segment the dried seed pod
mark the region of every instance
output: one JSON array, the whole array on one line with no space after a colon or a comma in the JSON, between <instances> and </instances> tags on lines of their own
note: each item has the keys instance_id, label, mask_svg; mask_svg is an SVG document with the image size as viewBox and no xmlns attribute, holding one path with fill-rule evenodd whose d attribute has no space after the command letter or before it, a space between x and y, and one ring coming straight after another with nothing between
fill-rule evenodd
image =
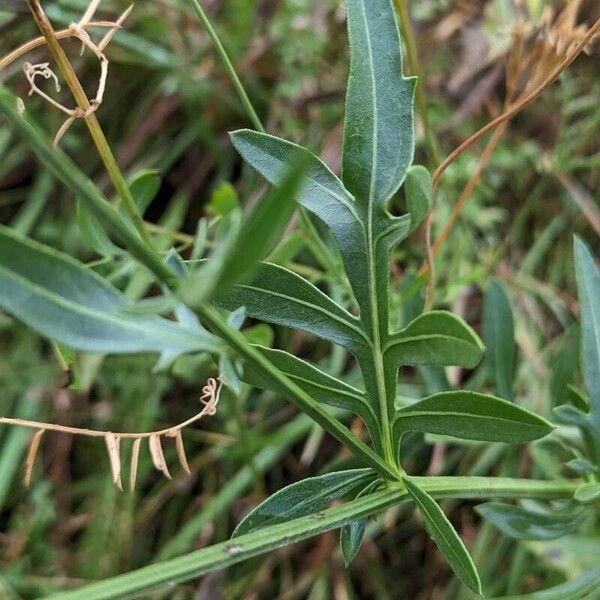
<instances>
[{"instance_id":1,"label":"dried seed pod","mask_svg":"<svg viewBox=\"0 0 600 600\"><path fill-rule=\"evenodd\" d=\"M134 491L137 478L137 473L140 449L142 438L136 438L133 443L132 448L132 452L130 465L129 484L129 489L132 494Z\"/></svg>"},{"instance_id":2,"label":"dried seed pod","mask_svg":"<svg viewBox=\"0 0 600 600\"><path fill-rule=\"evenodd\" d=\"M166 463L162 448L161 442L159 434L152 434L149 439L149 447L153 463L156 469L162 472L168 479L172 479Z\"/></svg>"},{"instance_id":3,"label":"dried seed pod","mask_svg":"<svg viewBox=\"0 0 600 600\"><path fill-rule=\"evenodd\" d=\"M113 481L122 492L123 488L121 478L120 446L120 438L116 436L113 433L109 432L105 435L105 442L109 456Z\"/></svg>"},{"instance_id":4,"label":"dried seed pod","mask_svg":"<svg viewBox=\"0 0 600 600\"><path fill-rule=\"evenodd\" d=\"M38 452L42 437L45 431L44 428L36 432L32 439L26 459L24 477L23 481L26 488L30 487L32 473L36 457Z\"/></svg>"}]
</instances>

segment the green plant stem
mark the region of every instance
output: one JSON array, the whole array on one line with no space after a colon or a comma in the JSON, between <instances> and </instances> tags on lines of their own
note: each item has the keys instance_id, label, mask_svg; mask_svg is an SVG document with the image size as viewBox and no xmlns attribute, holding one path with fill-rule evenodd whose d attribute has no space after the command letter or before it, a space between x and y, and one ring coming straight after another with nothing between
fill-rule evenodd
<instances>
[{"instance_id":1,"label":"green plant stem","mask_svg":"<svg viewBox=\"0 0 600 600\"><path fill-rule=\"evenodd\" d=\"M264 377L278 389L284 390L289 396L290 400L339 441L353 451L356 456L365 460L368 465L387 479L397 480L399 476L398 471L386 462L368 446L355 436L349 432L347 428L316 403L305 392L271 364L269 360L253 347L240 332L229 326L216 310L206 305L201 305L194 308L200 317L233 349L252 364L260 373Z\"/></svg>"},{"instance_id":2,"label":"green plant stem","mask_svg":"<svg viewBox=\"0 0 600 600\"><path fill-rule=\"evenodd\" d=\"M49 596L50 600L106 600L127 598L142 594L160 586L175 584L193 579L205 573L226 567L325 532L373 515L409 499L407 492L396 483L389 488L318 513L265 528L178 558L148 566L141 569L75 590ZM412 477L413 481L434 498L459 498L464 499L511 498L558 499L571 497L580 482L570 481L542 481L501 478L467 477Z\"/></svg>"},{"instance_id":3,"label":"green plant stem","mask_svg":"<svg viewBox=\"0 0 600 600\"><path fill-rule=\"evenodd\" d=\"M129 216L139 234L148 246L152 244L127 183L124 178L94 112L90 112L87 116L83 117L100 157L119 196L122 200ZM91 106L86 94L72 66L60 44L53 28L39 1L40 0L26 0L34 20L45 40L49 50L67 83L78 106L85 111Z\"/></svg>"},{"instance_id":4,"label":"green plant stem","mask_svg":"<svg viewBox=\"0 0 600 600\"><path fill-rule=\"evenodd\" d=\"M70 189L101 219L138 261L150 269L158 279L173 287L177 286L177 278L152 247L147 245L123 220L115 207L106 201L102 194L90 179L86 177L66 154L59 148L54 147L26 117L20 115L16 107L16 97L6 89L0 86L0 111L4 113L20 136L27 141L40 160L45 165Z\"/></svg>"},{"instance_id":5,"label":"green plant stem","mask_svg":"<svg viewBox=\"0 0 600 600\"><path fill-rule=\"evenodd\" d=\"M423 83L419 61L417 47L407 6L406 0L394 0L397 13L399 17L402 34L405 43L406 53L411 73L411 75L419 77L415 91L415 99L423 127L427 147L430 160L433 165L438 165L441 161L436 138L432 129L426 103Z\"/></svg>"},{"instance_id":6,"label":"green plant stem","mask_svg":"<svg viewBox=\"0 0 600 600\"><path fill-rule=\"evenodd\" d=\"M198 0L190 0L191 5L205 28L211 40L228 75L232 82L247 113L256 130L264 133L265 130L260 119L257 114L233 65L219 37Z\"/></svg>"}]
</instances>

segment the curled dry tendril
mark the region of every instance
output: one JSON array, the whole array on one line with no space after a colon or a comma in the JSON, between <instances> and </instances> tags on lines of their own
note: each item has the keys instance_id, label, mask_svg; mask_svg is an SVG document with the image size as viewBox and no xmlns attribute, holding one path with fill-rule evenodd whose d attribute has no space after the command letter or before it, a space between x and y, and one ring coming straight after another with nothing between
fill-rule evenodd
<instances>
[{"instance_id":1,"label":"curled dry tendril","mask_svg":"<svg viewBox=\"0 0 600 600\"><path fill-rule=\"evenodd\" d=\"M24 477L24 486L29 487L36 458L43 435L47 430L88 437L100 437L104 438L109 458L113 482L123 492L121 473L121 442L125 439L133 439L130 465L129 488L132 493L135 488L141 441L148 438L149 449L154 467L167 477L171 478L162 447L162 438L174 438L179 461L184 473L191 474L184 448L182 430L205 416L215 416L224 381L221 375L216 378L210 378L202 388L199 400L202 405L201 411L189 419L173 427L149 432L123 433L106 432L6 417L0 417L0 423L15 426L25 427L37 430L31 441L25 462Z\"/></svg>"},{"instance_id":2,"label":"curled dry tendril","mask_svg":"<svg viewBox=\"0 0 600 600\"><path fill-rule=\"evenodd\" d=\"M70 108L57 101L37 86L36 77L42 77L47 80L52 79L55 85L55 89L58 94L61 89L56 75L50 67L49 63L32 64L25 61L23 69L26 78L30 85L29 96L36 94L53 106L67 115L67 119L59 129L53 141L56 146L76 119L85 118L97 110L103 101L107 78L109 61L104 53L105 49L112 40L116 32L131 12L133 5L129 6L116 21L91 21L101 0L92 0L82 18L78 23L73 23L66 29L55 33L58 39L74 38L79 40L82 44L81 51L82 55L86 47L98 58L100 65L100 73L96 95L89 103L89 107L85 110L79 107ZM45 38L39 37L24 44L0 61L0 70L31 50L45 43ZM108 31L98 43L94 43L86 28L107 27ZM24 107L21 100L18 111L23 112Z\"/></svg>"}]
</instances>

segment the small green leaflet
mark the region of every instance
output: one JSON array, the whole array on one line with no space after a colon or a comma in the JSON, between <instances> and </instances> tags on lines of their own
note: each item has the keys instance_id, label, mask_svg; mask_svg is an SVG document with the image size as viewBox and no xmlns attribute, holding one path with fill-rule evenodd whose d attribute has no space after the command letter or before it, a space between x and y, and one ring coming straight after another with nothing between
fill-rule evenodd
<instances>
[{"instance_id":1,"label":"small green leaflet","mask_svg":"<svg viewBox=\"0 0 600 600\"><path fill-rule=\"evenodd\" d=\"M126 312L128 303L122 294L93 272L71 257L46 246L22 237L4 226L0 226L0 307L25 322L40 334L71 347L84 351L108 353L163 352L178 354L197 351L220 352L220 341L204 330L193 331L172 321L154 316L141 316Z\"/></svg>"},{"instance_id":2,"label":"small green leaflet","mask_svg":"<svg viewBox=\"0 0 600 600\"><path fill-rule=\"evenodd\" d=\"M600 589L600 567L589 571L577 578L549 589L518 596L504 596L494 600L597 600L599 596L598 592Z\"/></svg>"},{"instance_id":3,"label":"small green leaflet","mask_svg":"<svg viewBox=\"0 0 600 600\"><path fill-rule=\"evenodd\" d=\"M573 510L560 512L554 511L528 510L522 507L498 502L490 502L476 507L477 512L485 519L509 537L520 540L552 540L577 531L585 518L585 513L581 510Z\"/></svg>"},{"instance_id":4,"label":"small green leaflet","mask_svg":"<svg viewBox=\"0 0 600 600\"><path fill-rule=\"evenodd\" d=\"M522 443L543 437L552 431L553 426L543 418L514 404L495 397L468 391L455 391L435 394L397 411L394 422L394 435L398 436L407 431L415 431L449 436L464 439L493 442Z\"/></svg>"},{"instance_id":5,"label":"small green leaflet","mask_svg":"<svg viewBox=\"0 0 600 600\"><path fill-rule=\"evenodd\" d=\"M481 595L482 591L481 582L475 565L468 551L449 520L433 498L409 479L406 476L403 480L407 490L417 505L424 519L427 530L448 562L450 566L459 579L472 590Z\"/></svg>"},{"instance_id":6,"label":"small green leaflet","mask_svg":"<svg viewBox=\"0 0 600 600\"><path fill-rule=\"evenodd\" d=\"M600 273L589 249L581 239L576 237L574 243L578 295L581 306L581 356L583 376L590 401L591 413L600 425Z\"/></svg>"},{"instance_id":7,"label":"small green leaflet","mask_svg":"<svg viewBox=\"0 0 600 600\"><path fill-rule=\"evenodd\" d=\"M446 311L431 311L418 317L404 329L390 336L389 340L384 350L384 360L396 367L400 365L455 366L461 366L469 368L476 366L481 359L485 350L484 346L473 330L462 319Z\"/></svg>"},{"instance_id":8,"label":"small green leaflet","mask_svg":"<svg viewBox=\"0 0 600 600\"><path fill-rule=\"evenodd\" d=\"M245 283L234 286L231 291L216 299L215 304L229 310L234 310L245 305L248 316L268 322L302 330L342 346L354 352L366 344L366 339L360 327L359 321L306 280L284 267L268 263L263 263L253 278Z\"/></svg>"},{"instance_id":9,"label":"small green leaflet","mask_svg":"<svg viewBox=\"0 0 600 600\"><path fill-rule=\"evenodd\" d=\"M516 354L516 348L513 315L507 295L501 285L495 280L491 282L485 297L483 316L483 339L487 347L485 359L489 369L492 382L496 393L501 397L512 401L514 397L512 389L514 377L514 370Z\"/></svg>"},{"instance_id":10,"label":"small green leaflet","mask_svg":"<svg viewBox=\"0 0 600 600\"><path fill-rule=\"evenodd\" d=\"M352 491L377 476L371 469L356 469L352 470L335 472L303 480L286 487L271 496L248 514L235 530L233 537L259 530L265 527L315 513L325 508L332 502L343 498Z\"/></svg>"},{"instance_id":11,"label":"small green leaflet","mask_svg":"<svg viewBox=\"0 0 600 600\"><path fill-rule=\"evenodd\" d=\"M311 364L283 351L257 346L260 351L278 369L285 374L317 402L351 411L361 417L367 426L372 439L377 449L381 449L381 433L376 417L363 392L327 374ZM259 375L249 364L244 373L243 380L251 385L265 389L273 389L272 385Z\"/></svg>"}]
</instances>

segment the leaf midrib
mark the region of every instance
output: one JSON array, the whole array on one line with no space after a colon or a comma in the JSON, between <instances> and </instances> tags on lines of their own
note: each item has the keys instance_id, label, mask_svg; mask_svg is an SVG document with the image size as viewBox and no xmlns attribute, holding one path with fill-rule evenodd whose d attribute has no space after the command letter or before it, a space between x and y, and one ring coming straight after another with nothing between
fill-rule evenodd
<instances>
[{"instance_id":1,"label":"leaf midrib","mask_svg":"<svg viewBox=\"0 0 600 600\"><path fill-rule=\"evenodd\" d=\"M243 288L260 293L274 296L290 302L293 304L299 304L328 316L334 320L355 332L369 345L370 341L362 329L352 322L349 319L353 319L352 315L348 312L348 320L344 317L335 314L316 304L312 304L311 302L294 297L278 292L261 288L247 284L239 284L235 287Z\"/></svg>"}]
</instances>

